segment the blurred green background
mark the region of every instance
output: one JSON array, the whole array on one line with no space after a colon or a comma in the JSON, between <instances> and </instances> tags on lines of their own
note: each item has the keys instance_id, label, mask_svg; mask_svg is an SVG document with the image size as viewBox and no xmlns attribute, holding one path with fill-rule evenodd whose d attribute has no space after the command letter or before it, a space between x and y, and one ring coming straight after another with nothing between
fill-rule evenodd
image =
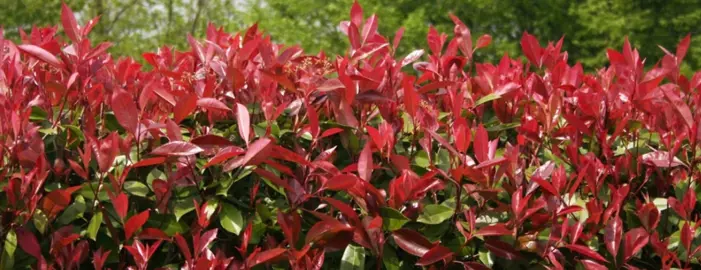
<instances>
[{"instance_id":1,"label":"blurred green background","mask_svg":"<svg viewBox=\"0 0 701 270\"><path fill-rule=\"evenodd\" d=\"M556 40L565 35L564 49L569 52L571 65L577 59L589 70L607 64L605 48L620 49L626 35L647 59L646 66L654 65L663 55L660 45L673 52L679 40L688 33L692 33L692 43L683 68L686 72L701 68L701 37L695 37L701 26L701 0L578 0L435 0L360 0L366 17L373 13L378 14L381 33L391 38L401 25L406 29L400 48L402 54L417 48L426 48L425 38L429 25L452 35L453 24L448 15L451 11L469 26L474 38L486 33L493 37L492 46L476 55L478 61L497 61L506 52L512 56L521 56L519 43L523 30L535 34L544 45L547 40ZM112 55L140 57L141 53L155 50L164 44L170 44L183 49L186 45L186 32L202 37L209 21L231 32L241 31L257 21L262 30L271 35L275 41L287 44L299 43L308 52L343 53L348 41L337 29L339 22L348 19L352 0L76 0L67 2L82 22L101 14L101 22L92 33L92 41L108 40L116 44L111 50ZM51 25L60 23L60 0L1 0L0 5L0 25L4 25L7 38L18 39L18 27L29 31L32 25Z\"/></svg>"}]
</instances>

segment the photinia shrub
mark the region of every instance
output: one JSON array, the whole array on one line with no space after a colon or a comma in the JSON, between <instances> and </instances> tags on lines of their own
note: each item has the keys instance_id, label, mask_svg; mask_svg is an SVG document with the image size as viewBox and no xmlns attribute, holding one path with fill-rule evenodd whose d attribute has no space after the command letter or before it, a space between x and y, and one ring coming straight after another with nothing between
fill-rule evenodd
<instances>
[{"instance_id":1,"label":"photinia shrub","mask_svg":"<svg viewBox=\"0 0 701 270\"><path fill-rule=\"evenodd\" d=\"M165 46L154 53L143 53L144 66L130 58L113 59L107 52L111 43L92 44L88 37L99 18L80 24L64 4L62 15L62 36L57 27L37 28L22 34L21 46L0 38L0 237L1 269L410 269L414 268L449 269L660 269L701 267L701 231L699 225L701 110L701 72L688 77L679 68L690 44L689 35L648 70L643 59L627 40L621 50L607 50L610 65L587 74L579 63L573 65L559 42L542 47L536 37L524 32L521 43L526 62L504 55L498 64L475 62L474 52L492 42L487 34L474 40L467 26L456 17L453 36L430 29L427 39L428 49L395 56L404 29L389 39L378 33L378 18L365 16L356 2L340 28L348 37L350 48L344 56L306 55L300 47L275 44L254 25L243 33L228 34L210 24L204 41L188 36L190 51L180 52Z\"/></svg>"}]
</instances>

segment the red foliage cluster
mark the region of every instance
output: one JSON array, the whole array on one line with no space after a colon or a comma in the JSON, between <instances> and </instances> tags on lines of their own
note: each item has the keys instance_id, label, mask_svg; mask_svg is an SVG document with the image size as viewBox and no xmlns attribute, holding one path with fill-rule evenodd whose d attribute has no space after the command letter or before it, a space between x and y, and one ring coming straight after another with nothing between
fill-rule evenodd
<instances>
[{"instance_id":1,"label":"red foliage cluster","mask_svg":"<svg viewBox=\"0 0 701 270\"><path fill-rule=\"evenodd\" d=\"M524 33L521 43L526 62L505 55L498 64L476 63L472 54L492 41L488 34L474 41L467 26L456 17L453 38L431 28L427 37L429 53L417 49L405 57L394 55L404 30L398 30L391 42L377 32L378 20L374 15L366 18L356 2L341 29L348 36L350 48L344 56L307 55L298 47L275 44L255 26L240 34L228 34L210 25L203 42L188 36L190 51L178 52L167 47L143 55L148 68L128 58L114 60L108 53L109 42L93 46L87 36L99 19L80 25L65 4L61 18L64 37L58 35L58 27L34 28L29 35L22 32L22 46L0 37L0 225L3 269L33 266L39 269L113 268L249 269L269 267L299 269L409 268L413 267L478 269L543 267L552 269L665 268L699 267L701 246L698 199L701 194L700 174L701 72L687 78L679 69L691 41L684 37L674 53L664 50L664 59L646 71L644 61L626 40L622 51L608 50L609 66L587 74L579 63L571 66L560 42L541 47L535 36Z\"/></svg>"}]
</instances>

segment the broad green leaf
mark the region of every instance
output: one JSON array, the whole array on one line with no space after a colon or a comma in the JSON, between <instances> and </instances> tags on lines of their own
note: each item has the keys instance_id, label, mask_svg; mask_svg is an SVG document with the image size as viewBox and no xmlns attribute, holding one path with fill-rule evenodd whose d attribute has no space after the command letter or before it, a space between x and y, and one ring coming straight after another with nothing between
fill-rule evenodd
<instances>
[{"instance_id":1,"label":"broad green leaf","mask_svg":"<svg viewBox=\"0 0 701 270\"><path fill-rule=\"evenodd\" d=\"M85 139L84 134L80 128L76 126L72 125L63 125L63 127L70 131L72 135L71 137L75 139L77 136L78 141L84 141Z\"/></svg>"},{"instance_id":2,"label":"broad green leaf","mask_svg":"<svg viewBox=\"0 0 701 270\"><path fill-rule=\"evenodd\" d=\"M194 203L191 199L188 199L184 200L175 201L173 207L174 207L173 211L175 215L176 219L176 221L180 221L180 218L184 215L194 210L195 208Z\"/></svg>"},{"instance_id":3,"label":"broad green leaf","mask_svg":"<svg viewBox=\"0 0 701 270\"><path fill-rule=\"evenodd\" d=\"M17 246L17 237L15 232L12 228L6 235L2 251L2 255L0 258L0 268L5 269L13 269L14 263L14 257Z\"/></svg>"},{"instance_id":4,"label":"broad green leaf","mask_svg":"<svg viewBox=\"0 0 701 270\"><path fill-rule=\"evenodd\" d=\"M124 184L124 190L128 193L132 195L143 197L147 197L147 196L149 192L149 188L143 183L136 181L126 181Z\"/></svg>"},{"instance_id":5,"label":"broad green leaf","mask_svg":"<svg viewBox=\"0 0 701 270\"><path fill-rule=\"evenodd\" d=\"M429 157L427 152L423 150L420 150L416 155L416 156L414 159L414 163L418 166L422 168L427 168L430 166Z\"/></svg>"},{"instance_id":6,"label":"broad green leaf","mask_svg":"<svg viewBox=\"0 0 701 270\"><path fill-rule=\"evenodd\" d=\"M392 231L400 229L403 225L409 221L409 219L398 211L392 208L387 207L383 207L380 211L381 215L383 219L383 227L387 230Z\"/></svg>"},{"instance_id":7,"label":"broad green leaf","mask_svg":"<svg viewBox=\"0 0 701 270\"><path fill-rule=\"evenodd\" d=\"M154 223L151 224L160 224L159 229L161 229L166 235L173 236L177 233L184 234L189 228L189 224L185 224L181 222L178 222L174 216L170 214L152 214L149 219Z\"/></svg>"},{"instance_id":8,"label":"broad green leaf","mask_svg":"<svg viewBox=\"0 0 701 270\"><path fill-rule=\"evenodd\" d=\"M387 245L385 245L383 252L383 264L386 270L399 270L401 266L401 263L397 256L395 251L391 246Z\"/></svg>"},{"instance_id":9,"label":"broad green leaf","mask_svg":"<svg viewBox=\"0 0 701 270\"><path fill-rule=\"evenodd\" d=\"M494 263L491 252L484 250L481 249L479 252L479 259L482 263L488 267L492 267Z\"/></svg>"},{"instance_id":10,"label":"broad green leaf","mask_svg":"<svg viewBox=\"0 0 701 270\"><path fill-rule=\"evenodd\" d=\"M443 205L435 204L431 204L425 206L422 212L417 219L418 222L426 224L439 224L448 219L451 218L454 213L454 209L448 207Z\"/></svg>"},{"instance_id":11,"label":"broad green leaf","mask_svg":"<svg viewBox=\"0 0 701 270\"><path fill-rule=\"evenodd\" d=\"M29 118L31 122L32 121L36 121L39 122L47 120L48 115L46 111L45 111L41 108L37 106L32 106L32 110Z\"/></svg>"},{"instance_id":12,"label":"broad green leaf","mask_svg":"<svg viewBox=\"0 0 701 270\"><path fill-rule=\"evenodd\" d=\"M358 270L365 269L365 250L362 246L348 245L345 250L343 254L341 263L340 270Z\"/></svg>"},{"instance_id":13,"label":"broad green leaf","mask_svg":"<svg viewBox=\"0 0 701 270\"><path fill-rule=\"evenodd\" d=\"M660 212L668 208L667 198L655 198L654 200L653 198L653 203Z\"/></svg>"},{"instance_id":14,"label":"broad green leaf","mask_svg":"<svg viewBox=\"0 0 701 270\"><path fill-rule=\"evenodd\" d=\"M85 198L89 200L94 200L95 191L97 191L99 183L99 182L95 181L91 183L84 183L81 188L79 192L80 195ZM105 188L102 188L98 194L98 200L101 201L107 201L110 199Z\"/></svg>"},{"instance_id":15,"label":"broad green leaf","mask_svg":"<svg viewBox=\"0 0 701 270\"><path fill-rule=\"evenodd\" d=\"M92 217L88 225L87 232L88 237L94 241L95 241L100 227L102 222L103 218L102 212L96 212Z\"/></svg>"},{"instance_id":16,"label":"broad green leaf","mask_svg":"<svg viewBox=\"0 0 701 270\"><path fill-rule=\"evenodd\" d=\"M240 233L244 225L244 221L241 213L238 209L231 205L227 203L223 203L221 212L219 216L221 226L226 230L237 235Z\"/></svg>"},{"instance_id":17,"label":"broad green leaf","mask_svg":"<svg viewBox=\"0 0 701 270\"><path fill-rule=\"evenodd\" d=\"M68 224L77 219L82 217L87 208L85 201L83 196L77 195L73 203L67 207L59 217L58 221L62 224Z\"/></svg>"},{"instance_id":18,"label":"broad green leaf","mask_svg":"<svg viewBox=\"0 0 701 270\"><path fill-rule=\"evenodd\" d=\"M32 218L33 223L34 225L41 234L43 234L46 232L46 228L49 222L48 218L42 210L37 209L34 214Z\"/></svg>"},{"instance_id":19,"label":"broad green leaf","mask_svg":"<svg viewBox=\"0 0 701 270\"><path fill-rule=\"evenodd\" d=\"M481 97L483 98L478 99L474 105L474 107L476 107L490 101L495 100L501 97L501 96L494 93L491 93L491 94Z\"/></svg>"}]
</instances>

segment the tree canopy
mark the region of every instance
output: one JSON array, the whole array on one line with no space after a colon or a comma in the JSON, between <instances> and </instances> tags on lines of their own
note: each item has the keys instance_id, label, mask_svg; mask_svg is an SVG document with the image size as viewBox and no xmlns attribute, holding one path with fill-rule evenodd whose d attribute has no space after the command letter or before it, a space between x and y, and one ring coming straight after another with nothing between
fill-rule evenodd
<instances>
[{"instance_id":1,"label":"tree canopy","mask_svg":"<svg viewBox=\"0 0 701 270\"><path fill-rule=\"evenodd\" d=\"M659 47L671 48L687 34L696 35L701 24L701 2L690 0L652 0L648 1L616 0L603 1L593 0L580 1L552 0L533 1L523 0L448 0L434 1L398 0L361 1L368 14L375 13L381 22L381 32L390 36L403 25L405 31L400 53L408 53L405 48L422 47L430 24L440 31L451 32L453 25L448 14L453 13L469 26L474 36L489 34L493 37L492 46L477 56L496 62L498 55L520 56L519 43L522 33L526 31L535 35L544 43L548 40L556 41L564 36L564 49L568 51L571 59L579 59L584 67L589 69L606 63L606 48L616 48L627 37L641 53L655 58L646 60L646 66L654 65L664 54ZM208 21L233 32L255 23L276 41L291 44L299 44L311 52L325 51L332 53L341 53L347 42L337 25L346 17L352 0L102 0L91 1L75 0L68 3L84 21L100 14L102 21L94 33L94 41L111 40L117 42L111 50L112 54L134 56L137 52L157 49L157 44L169 43L182 48L186 43L183 32L203 37ZM34 25L56 24L56 19L60 11L61 0L31 1L16 0L0 2L0 16L9 38L19 39L19 27L27 31ZM701 39L693 38L684 70L701 68Z\"/></svg>"}]
</instances>

